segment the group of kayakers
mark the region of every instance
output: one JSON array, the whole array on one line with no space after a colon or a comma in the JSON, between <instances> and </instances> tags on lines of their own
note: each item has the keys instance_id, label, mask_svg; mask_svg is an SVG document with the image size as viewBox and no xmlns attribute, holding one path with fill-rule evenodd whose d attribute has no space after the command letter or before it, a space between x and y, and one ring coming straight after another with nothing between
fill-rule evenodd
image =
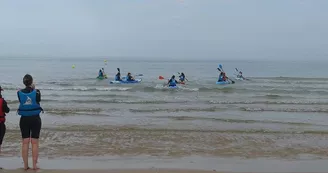
<instances>
[{"instance_id":1,"label":"group of kayakers","mask_svg":"<svg viewBox=\"0 0 328 173\"><path fill-rule=\"evenodd\" d=\"M228 80L229 79L224 71L221 69L222 67L217 69L220 71L218 79L218 82L224 82ZM237 70L238 74L236 74L236 78L239 79L245 80L246 78L243 77L243 75L242 71L239 71L236 67L236 72Z\"/></svg>"},{"instance_id":2,"label":"group of kayakers","mask_svg":"<svg viewBox=\"0 0 328 173\"><path fill-rule=\"evenodd\" d=\"M116 75L115 76L115 81L122 81L120 70L121 69L117 68L118 71ZM129 72L128 71L126 78L127 81L133 81L135 80L131 73ZM98 74L98 78L101 77L106 77L106 75L104 71L104 68L103 68L101 69L100 69Z\"/></svg>"},{"instance_id":3,"label":"group of kayakers","mask_svg":"<svg viewBox=\"0 0 328 173\"><path fill-rule=\"evenodd\" d=\"M180 76L179 75L179 80L178 82L175 78L175 75L172 75L172 76L168 81L167 85L171 87L173 87L177 85L178 84L184 84L185 80L187 80L187 79L184 73L182 72Z\"/></svg>"},{"instance_id":4,"label":"group of kayakers","mask_svg":"<svg viewBox=\"0 0 328 173\"><path fill-rule=\"evenodd\" d=\"M178 84L184 84L185 80L187 80L185 75L182 71L182 73L180 73L178 82L175 78L175 75L172 75L172 76L168 81L167 85L170 86L175 86ZM218 79L218 82L224 82L228 80L230 80L229 79L226 74L222 69L222 65L217 68L220 71ZM117 73L115 76L115 81L122 81L120 70L121 69L117 68ZM131 73L129 72L128 72L125 79L127 81L133 81L135 80ZM104 71L104 68L103 68L99 70L98 77L106 77L106 75ZM236 67L236 71L239 73L235 76L240 79L244 79L242 71L239 71Z\"/></svg>"},{"instance_id":5,"label":"group of kayakers","mask_svg":"<svg viewBox=\"0 0 328 173\"><path fill-rule=\"evenodd\" d=\"M32 148L32 155L33 169L36 170L38 169L37 164L38 160L39 140L40 133L41 127L41 121L40 114L43 110L40 105L41 99L41 94L39 90L35 89L35 85L33 84L33 80L32 75L26 74L23 79L23 83L25 86L25 88L17 91L17 95L19 103L19 108L18 106L17 114L21 116L20 118L19 125L21 133L22 147L21 151L24 164L24 169L26 170L30 169L28 164L28 160L29 146L31 142ZM5 123L6 121L6 113L11 112L5 100L2 96L1 93L3 90L0 85L0 150L5 135L6 129Z\"/></svg>"}]
</instances>

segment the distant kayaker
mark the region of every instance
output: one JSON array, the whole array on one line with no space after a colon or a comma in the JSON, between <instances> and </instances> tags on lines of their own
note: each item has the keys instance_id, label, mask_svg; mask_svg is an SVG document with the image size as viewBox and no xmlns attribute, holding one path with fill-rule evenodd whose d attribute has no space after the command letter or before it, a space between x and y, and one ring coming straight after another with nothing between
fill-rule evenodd
<instances>
[{"instance_id":1,"label":"distant kayaker","mask_svg":"<svg viewBox=\"0 0 328 173\"><path fill-rule=\"evenodd\" d=\"M29 169L28 162L29 142L32 144L32 151L33 169L36 170L38 169L37 165L38 159L39 142L39 138L41 127L41 121L40 114L43 110L40 105L41 99L41 94L39 90L35 89L35 85L33 83L33 79L31 75L27 74L23 77L23 82L26 88L18 91L17 93L18 99L20 104L17 113L21 116L19 124L21 132L22 140L22 156L24 164L24 169L27 170Z\"/></svg>"},{"instance_id":2,"label":"distant kayaker","mask_svg":"<svg viewBox=\"0 0 328 173\"><path fill-rule=\"evenodd\" d=\"M135 80L129 71L126 78L127 81L134 81Z\"/></svg>"},{"instance_id":3,"label":"distant kayaker","mask_svg":"<svg viewBox=\"0 0 328 173\"><path fill-rule=\"evenodd\" d=\"M176 82L175 75L173 75L170 80L169 80L167 84L170 86L177 86L175 85L179 82L177 80Z\"/></svg>"},{"instance_id":4,"label":"distant kayaker","mask_svg":"<svg viewBox=\"0 0 328 173\"><path fill-rule=\"evenodd\" d=\"M120 72L119 70L115 76L115 81L121 81L121 79L122 81Z\"/></svg>"},{"instance_id":5,"label":"distant kayaker","mask_svg":"<svg viewBox=\"0 0 328 173\"><path fill-rule=\"evenodd\" d=\"M5 118L7 112L8 114L10 110L7 104L7 103L2 96L1 93L3 90L1 86L0 87L0 154L1 152L1 146L5 135L6 129L5 123L6 119Z\"/></svg>"},{"instance_id":6,"label":"distant kayaker","mask_svg":"<svg viewBox=\"0 0 328 173\"><path fill-rule=\"evenodd\" d=\"M185 81L186 80L187 80L184 73L182 72L180 76L179 77L179 81L180 83Z\"/></svg>"},{"instance_id":7,"label":"distant kayaker","mask_svg":"<svg viewBox=\"0 0 328 173\"><path fill-rule=\"evenodd\" d=\"M237 76L237 78L245 79L243 76L242 72L240 70Z\"/></svg>"},{"instance_id":8,"label":"distant kayaker","mask_svg":"<svg viewBox=\"0 0 328 173\"><path fill-rule=\"evenodd\" d=\"M226 76L225 72L222 72L221 70L218 80L218 82L226 81L227 80L227 76Z\"/></svg>"},{"instance_id":9,"label":"distant kayaker","mask_svg":"<svg viewBox=\"0 0 328 173\"><path fill-rule=\"evenodd\" d=\"M104 76L103 73L102 69L100 69L98 75L98 77L103 77Z\"/></svg>"}]
</instances>

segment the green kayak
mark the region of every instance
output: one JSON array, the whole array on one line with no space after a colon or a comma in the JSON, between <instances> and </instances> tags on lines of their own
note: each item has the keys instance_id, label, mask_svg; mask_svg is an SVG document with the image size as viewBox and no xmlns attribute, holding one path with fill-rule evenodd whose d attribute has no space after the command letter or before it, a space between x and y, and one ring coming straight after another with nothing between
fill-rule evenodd
<instances>
[{"instance_id":1,"label":"green kayak","mask_svg":"<svg viewBox=\"0 0 328 173\"><path fill-rule=\"evenodd\" d=\"M99 76L96 78L100 80L107 79L107 75L103 75L105 76Z\"/></svg>"}]
</instances>

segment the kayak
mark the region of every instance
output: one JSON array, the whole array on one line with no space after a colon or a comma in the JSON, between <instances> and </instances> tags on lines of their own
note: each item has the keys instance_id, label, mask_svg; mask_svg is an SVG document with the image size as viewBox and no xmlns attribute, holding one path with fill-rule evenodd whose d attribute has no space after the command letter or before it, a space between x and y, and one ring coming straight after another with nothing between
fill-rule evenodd
<instances>
[{"instance_id":1,"label":"kayak","mask_svg":"<svg viewBox=\"0 0 328 173\"><path fill-rule=\"evenodd\" d=\"M100 80L107 79L107 75L103 75L105 76L99 76L96 78Z\"/></svg>"},{"instance_id":2,"label":"kayak","mask_svg":"<svg viewBox=\"0 0 328 173\"><path fill-rule=\"evenodd\" d=\"M218 82L217 80L216 84L220 85L231 84L229 81L224 81Z\"/></svg>"},{"instance_id":3,"label":"kayak","mask_svg":"<svg viewBox=\"0 0 328 173\"><path fill-rule=\"evenodd\" d=\"M143 80L141 79L136 79L133 81L122 80L120 81L111 81L108 83L113 84L132 84L139 83Z\"/></svg>"},{"instance_id":4,"label":"kayak","mask_svg":"<svg viewBox=\"0 0 328 173\"><path fill-rule=\"evenodd\" d=\"M245 78L237 78L237 77L234 79L241 81L249 80L251 79Z\"/></svg>"},{"instance_id":5,"label":"kayak","mask_svg":"<svg viewBox=\"0 0 328 173\"><path fill-rule=\"evenodd\" d=\"M177 85L175 86L167 86L168 88L175 89L179 88Z\"/></svg>"}]
</instances>

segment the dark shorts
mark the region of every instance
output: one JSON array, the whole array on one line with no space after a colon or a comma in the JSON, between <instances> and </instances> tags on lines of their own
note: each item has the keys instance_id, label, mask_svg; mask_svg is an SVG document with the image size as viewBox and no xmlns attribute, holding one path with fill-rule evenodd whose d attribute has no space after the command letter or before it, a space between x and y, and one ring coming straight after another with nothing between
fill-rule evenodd
<instances>
[{"instance_id":1,"label":"dark shorts","mask_svg":"<svg viewBox=\"0 0 328 173\"><path fill-rule=\"evenodd\" d=\"M2 123L4 122L0 123L0 145L2 145L2 144L6 130L6 127L4 123Z\"/></svg>"},{"instance_id":2,"label":"dark shorts","mask_svg":"<svg viewBox=\"0 0 328 173\"><path fill-rule=\"evenodd\" d=\"M40 134L41 126L42 125L40 116L22 116L20 119L20 124L21 134L23 139L26 138L31 138L38 139Z\"/></svg>"}]
</instances>

